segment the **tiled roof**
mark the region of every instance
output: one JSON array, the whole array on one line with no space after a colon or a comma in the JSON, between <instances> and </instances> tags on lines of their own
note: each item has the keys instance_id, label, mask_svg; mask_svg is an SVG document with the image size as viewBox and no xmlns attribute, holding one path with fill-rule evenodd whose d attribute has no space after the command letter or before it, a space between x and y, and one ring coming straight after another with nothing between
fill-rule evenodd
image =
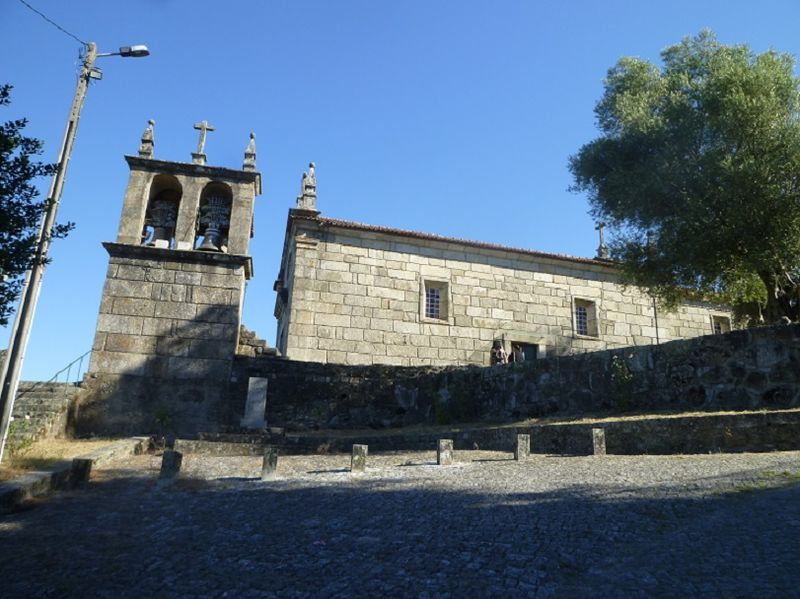
<instances>
[{"instance_id":1,"label":"tiled roof","mask_svg":"<svg viewBox=\"0 0 800 599\"><path fill-rule=\"evenodd\" d=\"M514 253L532 257L543 258L585 264L589 264L608 267L613 267L614 263L610 261L543 252L507 246L496 244L443 236L434 234L380 226L369 225L357 222L323 217L316 217L311 219L319 222L321 226L335 227L363 231L381 233L417 239L462 245L470 247Z\"/></svg>"}]
</instances>

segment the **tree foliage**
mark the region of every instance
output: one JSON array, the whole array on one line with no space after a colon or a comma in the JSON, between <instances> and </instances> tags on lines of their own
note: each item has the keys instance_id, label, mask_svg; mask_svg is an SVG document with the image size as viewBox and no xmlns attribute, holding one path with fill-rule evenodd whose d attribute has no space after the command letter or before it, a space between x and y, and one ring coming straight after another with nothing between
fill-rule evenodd
<instances>
[{"instance_id":1,"label":"tree foliage","mask_svg":"<svg viewBox=\"0 0 800 599\"><path fill-rule=\"evenodd\" d=\"M595 110L601 136L582 147L569 161L576 191L588 192L592 215L612 228L611 256L620 261L624 281L643 287L670 306L688 293L699 295L712 293L742 308L751 308L771 323L785 316L797 321L800 275L800 82L794 75L794 57L771 51L756 56L747 45L727 46L719 43L713 33L707 31L662 51L663 68L637 58L624 58L608 71L604 93Z\"/></svg>"},{"instance_id":2,"label":"tree foliage","mask_svg":"<svg viewBox=\"0 0 800 599\"><path fill-rule=\"evenodd\" d=\"M36 236L40 219L46 205L45 201L38 200L38 191L32 181L38 177L52 175L55 166L36 161L31 158L42 153L42 141L24 136L22 132L27 124L27 119L16 119L0 124L0 325L7 324L15 300L19 294L25 273L33 264L36 245ZM11 85L0 85L0 106L7 106L10 102ZM56 225L49 233L52 238L66 235L72 224Z\"/></svg>"}]
</instances>

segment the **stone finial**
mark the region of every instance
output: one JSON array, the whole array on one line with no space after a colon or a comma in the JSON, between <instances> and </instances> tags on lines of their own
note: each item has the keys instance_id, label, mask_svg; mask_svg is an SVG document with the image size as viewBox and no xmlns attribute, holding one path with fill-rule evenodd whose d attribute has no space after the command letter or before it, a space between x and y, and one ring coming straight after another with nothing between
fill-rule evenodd
<instances>
[{"instance_id":1,"label":"stone finial","mask_svg":"<svg viewBox=\"0 0 800 599\"><path fill-rule=\"evenodd\" d=\"M255 133L251 132L249 141L246 149L244 155L243 170L256 170L256 151L255 140L256 138Z\"/></svg>"},{"instance_id":2,"label":"stone finial","mask_svg":"<svg viewBox=\"0 0 800 599\"><path fill-rule=\"evenodd\" d=\"M316 186L315 163L310 161L308 171L303 173L301 180L301 193L297 198L297 208L299 209L316 211Z\"/></svg>"},{"instance_id":3,"label":"stone finial","mask_svg":"<svg viewBox=\"0 0 800 599\"><path fill-rule=\"evenodd\" d=\"M138 153L140 157L147 158L152 158L154 149L154 140L153 129L155 123L153 119L148 120L148 125L142 135Z\"/></svg>"},{"instance_id":4,"label":"stone finial","mask_svg":"<svg viewBox=\"0 0 800 599\"><path fill-rule=\"evenodd\" d=\"M215 127L211 126L206 120L200 122L193 125L194 128L200 131L197 151L192 153L193 164L197 164L202 165L206 164L206 155L204 151L207 132L211 131L215 131Z\"/></svg>"},{"instance_id":5,"label":"stone finial","mask_svg":"<svg viewBox=\"0 0 800 599\"><path fill-rule=\"evenodd\" d=\"M599 233L599 245L597 249L596 257L597 259L606 260L610 258L609 249L605 243L604 234L605 222L598 222L595 228Z\"/></svg>"}]
</instances>

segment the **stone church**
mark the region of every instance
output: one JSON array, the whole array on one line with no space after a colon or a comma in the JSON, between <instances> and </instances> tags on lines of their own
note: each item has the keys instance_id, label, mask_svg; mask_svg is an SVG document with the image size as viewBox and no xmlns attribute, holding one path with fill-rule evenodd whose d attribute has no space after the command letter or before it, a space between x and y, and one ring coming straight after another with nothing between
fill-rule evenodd
<instances>
[{"instance_id":1,"label":"stone church","mask_svg":"<svg viewBox=\"0 0 800 599\"><path fill-rule=\"evenodd\" d=\"M528 361L543 357L687 338L730 330L730 312L711 305L686 303L671 313L659 309L650 297L636 289L622 287L602 241L596 258L577 258L322 217L317 207L314 163L303 176L297 204L289 212L280 267L276 282L277 354L290 361L353 365L488 365L493 345ZM155 159L152 120L143 135L137 156L126 156L130 174L116 240L102 244L110 255L89 369L73 418L78 433L130 434L157 425L189 432L214 429L219 423L237 421L242 404L226 399L249 378L237 381L236 360L245 356L241 315L246 282L253 276L253 260L249 253L255 199L261 192L261 175L256 169L255 136L251 134L240 169L207 165L206 132L214 130L206 121L196 124L200 139L190 163Z\"/></svg>"},{"instance_id":2,"label":"stone church","mask_svg":"<svg viewBox=\"0 0 800 599\"><path fill-rule=\"evenodd\" d=\"M597 258L580 258L322 217L316 205L316 178L313 162L303 176L301 194L289 214L276 290L277 346L282 355L295 360L351 364L434 365L489 364L491 346L498 341L509 355L515 350L526 359L636 345L645 345L729 331L731 323L729 310L703 303L685 303L671 313L659 308L652 298L636 288L624 288L605 245L601 226Z\"/></svg>"}]
</instances>

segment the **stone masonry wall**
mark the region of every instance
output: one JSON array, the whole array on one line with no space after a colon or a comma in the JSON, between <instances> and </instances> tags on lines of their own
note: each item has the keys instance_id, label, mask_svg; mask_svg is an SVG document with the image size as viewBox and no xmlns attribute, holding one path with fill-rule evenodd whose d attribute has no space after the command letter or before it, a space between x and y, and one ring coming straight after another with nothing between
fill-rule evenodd
<instances>
[{"instance_id":1,"label":"stone masonry wall","mask_svg":"<svg viewBox=\"0 0 800 599\"><path fill-rule=\"evenodd\" d=\"M744 330L644 347L632 347L546 359L514 365L442 367L352 366L293 361L279 358L243 358L237 361L231 407L234 413L242 414L249 376L268 377L269 387L266 412L268 425L297 430L324 428L385 428L422 424L513 420L550 415L577 415L607 413L743 410L800 407L800 324Z\"/></svg>"},{"instance_id":2,"label":"stone masonry wall","mask_svg":"<svg viewBox=\"0 0 800 599\"><path fill-rule=\"evenodd\" d=\"M105 244L111 256L102 299L89 371L72 422L76 433L135 434L162 429L190 433L200 430L213 430L227 419L225 397L238 338L241 304L244 292L247 258L242 256L112 244Z\"/></svg>"},{"instance_id":3,"label":"stone masonry wall","mask_svg":"<svg viewBox=\"0 0 800 599\"><path fill-rule=\"evenodd\" d=\"M313 219L297 220L285 270L290 297L279 319L277 348L290 359L344 364L439 365L488 364L492 340L503 338L508 350L512 341L536 346L540 355L558 355L689 338L712 333L712 315L728 317L728 311L701 304L684 304L675 313L655 312L652 299L637 289L620 286L614 268L599 261L558 259L528 252L503 251L444 241L407 237L376 231L354 230ZM443 319L424 317L424 290L427 283L443 287ZM578 335L574 317L576 300L587 302L590 320L596 321L595 335Z\"/></svg>"}]
</instances>

